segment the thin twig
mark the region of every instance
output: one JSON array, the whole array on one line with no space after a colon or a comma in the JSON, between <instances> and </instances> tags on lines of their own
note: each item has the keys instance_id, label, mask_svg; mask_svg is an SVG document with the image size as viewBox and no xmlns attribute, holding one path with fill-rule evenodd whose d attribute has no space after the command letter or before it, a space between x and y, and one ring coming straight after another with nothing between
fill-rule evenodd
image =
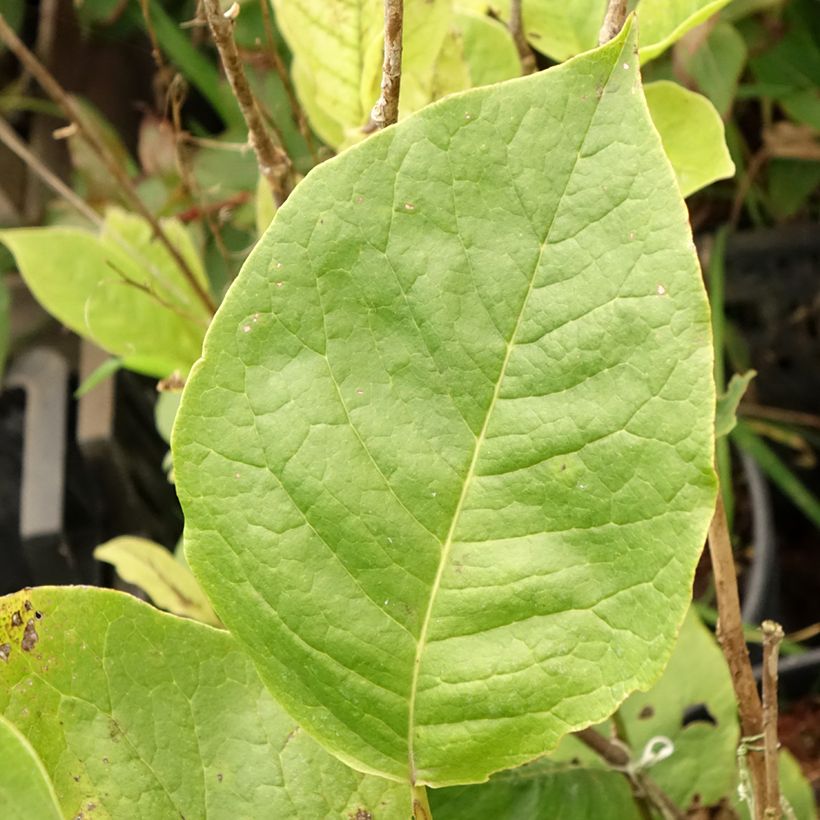
<instances>
[{"instance_id":1,"label":"thin twig","mask_svg":"<svg viewBox=\"0 0 820 820\"><path fill-rule=\"evenodd\" d=\"M780 408L771 407L745 401L740 404L739 413L745 417L764 419L789 424L820 429L820 415Z\"/></svg>"},{"instance_id":2,"label":"thin twig","mask_svg":"<svg viewBox=\"0 0 820 820\"><path fill-rule=\"evenodd\" d=\"M629 750L621 743L610 740L591 727L574 733L574 736L597 754L615 770L624 774L630 782L634 795L643 814L651 816L650 807L656 809L665 820L685 820L685 815L666 794L646 773L630 769L631 760Z\"/></svg>"},{"instance_id":3,"label":"thin twig","mask_svg":"<svg viewBox=\"0 0 820 820\"><path fill-rule=\"evenodd\" d=\"M366 127L365 130L381 129L398 122L402 59L403 21L403 0L384 0L384 57L380 96L373 108L370 117L370 128Z\"/></svg>"},{"instance_id":4,"label":"thin twig","mask_svg":"<svg viewBox=\"0 0 820 820\"><path fill-rule=\"evenodd\" d=\"M250 87L235 41L233 32L235 15L231 10L240 8L236 3L225 15L221 12L219 0L203 0L202 6L225 71L249 132L249 141L255 152L260 171L270 185L277 206L281 206L294 188L291 163L282 146L275 143L265 123L261 108Z\"/></svg>"},{"instance_id":5,"label":"thin twig","mask_svg":"<svg viewBox=\"0 0 820 820\"><path fill-rule=\"evenodd\" d=\"M211 314L215 311L215 305L210 295L197 278L177 247L172 243L157 219L140 198L132 181L109 148L100 138L93 127L87 123L85 115L50 72L22 42L0 14L0 38L52 99L59 105L71 123L75 124L81 136L117 181L130 204L149 224L160 242L164 245L186 279L189 286Z\"/></svg>"},{"instance_id":6,"label":"thin twig","mask_svg":"<svg viewBox=\"0 0 820 820\"><path fill-rule=\"evenodd\" d=\"M0 140L28 166L41 180L99 229L103 226L103 222L100 216L68 186L48 168L42 162L25 144L11 127L4 119L0 118Z\"/></svg>"},{"instance_id":7,"label":"thin twig","mask_svg":"<svg viewBox=\"0 0 820 820\"><path fill-rule=\"evenodd\" d=\"M262 16L268 55L286 93L291 111L292 118L304 140L314 163L318 163L318 156L312 132L308 124L306 115L297 97L290 75L277 47L270 15L269 0L259 0Z\"/></svg>"},{"instance_id":8,"label":"thin twig","mask_svg":"<svg viewBox=\"0 0 820 820\"><path fill-rule=\"evenodd\" d=\"M519 54L523 75L533 74L536 70L536 59L533 50L529 45L524 32L522 8L522 0L511 0L510 15L508 24L508 28L512 36Z\"/></svg>"},{"instance_id":9,"label":"thin twig","mask_svg":"<svg viewBox=\"0 0 820 820\"><path fill-rule=\"evenodd\" d=\"M626 0L608 0L608 5L604 20L598 36L598 44L602 45L613 39L621 30L625 21L627 12L627 5Z\"/></svg>"},{"instance_id":10,"label":"thin twig","mask_svg":"<svg viewBox=\"0 0 820 820\"><path fill-rule=\"evenodd\" d=\"M708 541L714 577L718 612L717 637L729 667L739 711L742 734L745 739L759 737L763 730L763 712L745 641L738 591L735 566L725 511L721 495L718 494L714 516L710 525ZM752 779L756 820L760 818L765 796L765 770L763 758L755 747L750 747L748 761Z\"/></svg>"},{"instance_id":11,"label":"thin twig","mask_svg":"<svg viewBox=\"0 0 820 820\"><path fill-rule=\"evenodd\" d=\"M778 702L777 695L778 673L778 656L779 646L784 636L783 628L775 621L767 620L761 624L763 635L763 666L762 673L764 756L766 775L766 787L764 817L768 820L781 820L778 763Z\"/></svg>"}]
</instances>

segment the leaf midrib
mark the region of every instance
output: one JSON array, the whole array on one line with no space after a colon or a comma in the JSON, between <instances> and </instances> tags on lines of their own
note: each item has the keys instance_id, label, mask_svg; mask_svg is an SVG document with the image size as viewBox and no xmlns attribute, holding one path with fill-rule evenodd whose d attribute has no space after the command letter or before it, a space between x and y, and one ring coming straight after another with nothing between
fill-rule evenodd
<instances>
[{"instance_id":1,"label":"leaf midrib","mask_svg":"<svg viewBox=\"0 0 820 820\"><path fill-rule=\"evenodd\" d=\"M414 744L415 724L415 710L420 669L436 597L448 562L455 534L482 449L497 400L504 382L511 355L533 291L536 278L555 223L570 183L575 173L584 147L600 107L600 102L611 80L618 59L613 59L608 76L590 117L587 127L579 144L577 154L540 243L540 247L527 290L510 336L493 393L487 408L481 430L477 436L471 459L458 501L442 549L439 564L431 589L427 607L417 643L412 674L408 711L408 759L410 784L416 786L416 773Z\"/></svg>"}]
</instances>

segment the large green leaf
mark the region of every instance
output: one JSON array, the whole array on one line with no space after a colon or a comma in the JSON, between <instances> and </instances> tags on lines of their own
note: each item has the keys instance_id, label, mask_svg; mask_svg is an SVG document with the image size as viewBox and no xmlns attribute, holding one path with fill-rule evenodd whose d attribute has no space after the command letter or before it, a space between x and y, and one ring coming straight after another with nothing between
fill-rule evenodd
<instances>
[{"instance_id":1,"label":"large green leaf","mask_svg":"<svg viewBox=\"0 0 820 820\"><path fill-rule=\"evenodd\" d=\"M0 231L0 239L11 251L30 290L46 309L66 326L122 359L125 367L159 377L165 377L176 369L186 373L199 354L202 339L209 316L165 247L153 238L150 226L140 218L112 208L107 214L103 231L98 235L84 229L65 227L26 228ZM203 287L207 287L205 274L189 236L179 221L163 220L164 229Z\"/></svg>"},{"instance_id":2,"label":"large green leaf","mask_svg":"<svg viewBox=\"0 0 820 820\"><path fill-rule=\"evenodd\" d=\"M5 820L58 820L62 816L57 798L47 773L28 740L10 723L0 715L0 759L3 763L0 767L0 812Z\"/></svg>"},{"instance_id":3,"label":"large green leaf","mask_svg":"<svg viewBox=\"0 0 820 820\"><path fill-rule=\"evenodd\" d=\"M686 618L673 654L663 676L649 692L635 694L626 701L620 711L628 743L638 754L653 737L664 736L674 743L674 752L651 768L651 777L679 807L688 808L696 796L700 805L709 806L732 794L736 781L736 749L740 732L731 677L722 653L711 634L700 622L693 609Z\"/></svg>"},{"instance_id":4,"label":"large green leaf","mask_svg":"<svg viewBox=\"0 0 820 820\"><path fill-rule=\"evenodd\" d=\"M340 756L364 770L435 785L469 782L543 754L566 732L605 718L632 689L648 686L660 672L686 609L693 571L711 513L714 392L708 310L683 202L641 93L633 32L628 27L613 43L547 72L447 98L313 170L279 211L219 310L186 389L173 435L178 488L186 514L187 556L221 618L249 649L268 685L301 723Z\"/></svg>"},{"instance_id":5,"label":"large green leaf","mask_svg":"<svg viewBox=\"0 0 820 820\"><path fill-rule=\"evenodd\" d=\"M262 685L250 662L227 633L165 614L126 595L96 588L36 588L0 599L0 713L15 724L39 756L53 782L64 818L107 816L116 820L180 818L292 818L347 817L402 818L408 801L406 788L354 772L326 753L288 718ZM29 813L31 819L49 815Z\"/></svg>"},{"instance_id":6,"label":"large green leaf","mask_svg":"<svg viewBox=\"0 0 820 820\"><path fill-rule=\"evenodd\" d=\"M735 167L726 144L723 122L711 102L705 97L689 90L674 82L662 80L645 85L646 97L653 121L660 134L664 148L675 171L683 196L687 196L717 180L734 176Z\"/></svg>"}]
</instances>

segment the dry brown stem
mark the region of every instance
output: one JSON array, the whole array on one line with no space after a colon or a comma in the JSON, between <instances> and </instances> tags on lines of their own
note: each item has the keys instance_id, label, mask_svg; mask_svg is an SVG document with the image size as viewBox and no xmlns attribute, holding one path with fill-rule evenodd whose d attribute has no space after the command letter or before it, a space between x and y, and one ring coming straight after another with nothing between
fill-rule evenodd
<instances>
[{"instance_id":1,"label":"dry brown stem","mask_svg":"<svg viewBox=\"0 0 820 820\"><path fill-rule=\"evenodd\" d=\"M763 814L766 820L781 820L778 762L778 704L777 695L778 673L778 658L779 646L784 636L783 628L775 621L767 620L762 623L763 641L762 645L763 655L762 677L763 707L764 760L766 773L766 782L765 805Z\"/></svg>"},{"instance_id":2,"label":"dry brown stem","mask_svg":"<svg viewBox=\"0 0 820 820\"><path fill-rule=\"evenodd\" d=\"M522 0L512 0L510 8L510 16L508 27L518 51L523 75L533 74L536 70L536 61L534 53L527 41L524 31L522 9Z\"/></svg>"},{"instance_id":3,"label":"dry brown stem","mask_svg":"<svg viewBox=\"0 0 820 820\"><path fill-rule=\"evenodd\" d=\"M403 0L384 0L384 57L380 96L371 113L370 130L383 128L398 122L402 58L403 12Z\"/></svg>"},{"instance_id":4,"label":"dry brown stem","mask_svg":"<svg viewBox=\"0 0 820 820\"><path fill-rule=\"evenodd\" d=\"M270 185L277 206L282 206L294 187L290 160L281 145L277 145L265 123L261 108L250 87L233 35L234 19L229 13L223 14L218 0L203 0L202 6L214 41L219 52L225 72L249 131L249 141L255 152L260 171Z\"/></svg>"},{"instance_id":5,"label":"dry brown stem","mask_svg":"<svg viewBox=\"0 0 820 820\"><path fill-rule=\"evenodd\" d=\"M714 577L718 612L717 637L729 667L739 711L742 735L747 739L761 736L763 731L763 711L749 658L743 630L735 567L728 527L722 496L718 493L715 512L710 526L708 540ZM760 820L765 802L766 786L766 774L763 757L757 747L749 746L748 763L752 781L755 812L755 820Z\"/></svg>"},{"instance_id":6,"label":"dry brown stem","mask_svg":"<svg viewBox=\"0 0 820 820\"><path fill-rule=\"evenodd\" d=\"M603 24L599 32L598 40L598 44L602 45L613 39L620 31L625 21L627 12L627 5L626 0L609 0L608 5Z\"/></svg>"},{"instance_id":7,"label":"dry brown stem","mask_svg":"<svg viewBox=\"0 0 820 820\"><path fill-rule=\"evenodd\" d=\"M23 43L0 14L0 38L18 59L26 70L34 77L43 89L60 107L70 122L76 125L79 134L115 179L129 203L150 225L155 235L167 250L187 281L189 286L210 313L215 312L215 305L210 295L194 274L189 265L177 248L170 240L159 222L140 198L131 179L71 97L48 70Z\"/></svg>"}]
</instances>

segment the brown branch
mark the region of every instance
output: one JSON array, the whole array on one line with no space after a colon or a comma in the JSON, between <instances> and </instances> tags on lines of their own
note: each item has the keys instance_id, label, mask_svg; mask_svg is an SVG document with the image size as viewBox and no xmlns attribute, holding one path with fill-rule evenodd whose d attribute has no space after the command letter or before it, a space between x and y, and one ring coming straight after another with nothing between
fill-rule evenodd
<instances>
[{"instance_id":1,"label":"brown branch","mask_svg":"<svg viewBox=\"0 0 820 820\"><path fill-rule=\"evenodd\" d=\"M384 0L384 57L380 96L372 110L369 125L365 130L381 129L398 122L401 79L403 26L403 0Z\"/></svg>"},{"instance_id":2,"label":"brown branch","mask_svg":"<svg viewBox=\"0 0 820 820\"><path fill-rule=\"evenodd\" d=\"M63 198L81 214L97 227L101 228L103 224L101 217L82 199L55 174L42 163L30 150L6 121L0 117L0 140L15 154L47 185L56 193Z\"/></svg>"},{"instance_id":3,"label":"brown branch","mask_svg":"<svg viewBox=\"0 0 820 820\"><path fill-rule=\"evenodd\" d=\"M528 43L524 32L522 8L522 0L511 0L510 15L508 27L517 48L521 64L523 76L535 73L537 67L534 53Z\"/></svg>"},{"instance_id":4,"label":"brown branch","mask_svg":"<svg viewBox=\"0 0 820 820\"><path fill-rule=\"evenodd\" d=\"M765 805L763 815L768 820L781 820L778 761L778 702L777 695L778 673L778 656L779 646L784 636L783 628L775 621L767 620L761 624L763 635L763 665L762 669L764 760L766 775Z\"/></svg>"},{"instance_id":5,"label":"brown branch","mask_svg":"<svg viewBox=\"0 0 820 820\"><path fill-rule=\"evenodd\" d=\"M715 512L710 526L708 541L714 577L718 612L717 637L729 667L739 711L741 728L744 738L760 737L763 730L763 712L745 641L739 599L735 566L726 516L722 498L718 492ZM755 820L759 820L764 805L766 776L763 759L758 749L750 746L748 760L752 780L755 812Z\"/></svg>"},{"instance_id":6,"label":"brown branch","mask_svg":"<svg viewBox=\"0 0 820 820\"><path fill-rule=\"evenodd\" d=\"M743 417L764 419L789 424L820 429L820 416L815 414L781 408L777 408L743 401L738 410Z\"/></svg>"},{"instance_id":7,"label":"brown branch","mask_svg":"<svg viewBox=\"0 0 820 820\"><path fill-rule=\"evenodd\" d=\"M159 222L139 196L132 181L104 141L100 139L94 127L87 122L85 115L50 72L22 42L0 14L0 38L45 91L61 108L70 122L76 125L79 134L98 157L120 186L130 204L149 224L160 242L164 245L186 279L189 286L211 314L215 311L215 305L210 295L197 278L189 265L178 249L170 240Z\"/></svg>"},{"instance_id":8,"label":"brown branch","mask_svg":"<svg viewBox=\"0 0 820 820\"><path fill-rule=\"evenodd\" d=\"M622 743L611 741L591 727L574 733L574 736L597 754L614 769L621 772L628 778L639 807L645 816L651 816L650 806L657 810L665 820L685 820L685 815L652 779L644 772L630 769L631 758L629 752Z\"/></svg>"},{"instance_id":9,"label":"brown branch","mask_svg":"<svg viewBox=\"0 0 820 820\"><path fill-rule=\"evenodd\" d=\"M627 5L626 0L608 0L608 5L604 20L598 35L598 44L602 45L613 39L621 30L625 22L627 11Z\"/></svg>"},{"instance_id":10,"label":"brown branch","mask_svg":"<svg viewBox=\"0 0 820 820\"><path fill-rule=\"evenodd\" d=\"M203 0L202 7L234 95L249 131L249 141L255 152L260 171L270 185L277 206L281 206L294 188L291 163L282 146L275 143L265 123L261 108L250 87L236 44L233 33L236 14L233 10L239 8L236 3L225 15L221 12L219 0Z\"/></svg>"}]
</instances>

